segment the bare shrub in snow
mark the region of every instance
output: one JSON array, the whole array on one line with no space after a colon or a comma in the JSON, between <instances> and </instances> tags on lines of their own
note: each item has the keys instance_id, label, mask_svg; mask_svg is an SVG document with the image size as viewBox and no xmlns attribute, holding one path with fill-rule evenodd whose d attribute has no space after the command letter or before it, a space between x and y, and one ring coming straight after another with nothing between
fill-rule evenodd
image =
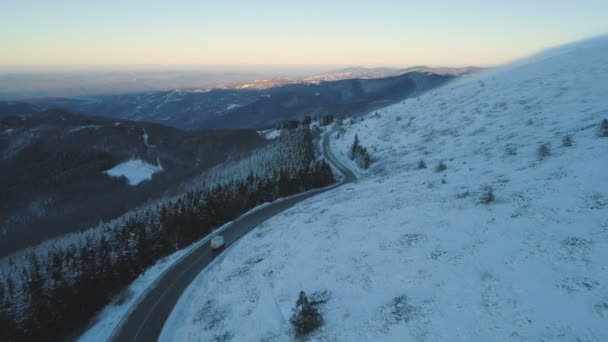
<instances>
[{"instance_id":1,"label":"bare shrub in snow","mask_svg":"<svg viewBox=\"0 0 608 342\"><path fill-rule=\"evenodd\" d=\"M479 203L484 204L490 204L494 202L495 200L495 196L492 187L486 187L482 193L479 200Z\"/></svg>"},{"instance_id":2,"label":"bare shrub in snow","mask_svg":"<svg viewBox=\"0 0 608 342\"><path fill-rule=\"evenodd\" d=\"M427 166L424 160L422 160L422 159L418 161L417 168L420 169L426 169L427 167Z\"/></svg>"},{"instance_id":3,"label":"bare shrub in snow","mask_svg":"<svg viewBox=\"0 0 608 342\"><path fill-rule=\"evenodd\" d=\"M212 300L207 300L204 304L196 313L192 319L192 322L198 324L202 326L204 330L211 330L217 328L221 326L226 316L226 311L219 309L216 302Z\"/></svg>"},{"instance_id":4,"label":"bare shrub in snow","mask_svg":"<svg viewBox=\"0 0 608 342\"><path fill-rule=\"evenodd\" d=\"M597 280L586 277L570 277L562 280L560 283L556 284L558 288L559 288L570 294L578 292L587 291L591 291L598 287L600 284Z\"/></svg>"},{"instance_id":5,"label":"bare shrub in snow","mask_svg":"<svg viewBox=\"0 0 608 342\"><path fill-rule=\"evenodd\" d=\"M129 289L125 289L121 291L113 298L112 303L116 305L121 305L127 302L127 301L133 294L131 290Z\"/></svg>"},{"instance_id":6,"label":"bare shrub in snow","mask_svg":"<svg viewBox=\"0 0 608 342\"><path fill-rule=\"evenodd\" d=\"M441 161L436 165L435 170L435 172L442 172L446 170L447 168L447 167L443 161Z\"/></svg>"},{"instance_id":7,"label":"bare shrub in snow","mask_svg":"<svg viewBox=\"0 0 608 342\"><path fill-rule=\"evenodd\" d=\"M567 147L571 147L573 144L572 136L571 135L567 135L563 137L562 142L562 146Z\"/></svg>"},{"instance_id":8,"label":"bare shrub in snow","mask_svg":"<svg viewBox=\"0 0 608 342\"><path fill-rule=\"evenodd\" d=\"M505 147L505 153L508 155L513 156L517 154L517 150L515 146L511 144L507 144Z\"/></svg>"},{"instance_id":9,"label":"bare shrub in snow","mask_svg":"<svg viewBox=\"0 0 608 342\"><path fill-rule=\"evenodd\" d=\"M329 291L325 290L321 291L316 291L312 293L309 299L309 303L314 306L327 303L331 297L331 295Z\"/></svg>"},{"instance_id":10,"label":"bare shrub in snow","mask_svg":"<svg viewBox=\"0 0 608 342\"><path fill-rule=\"evenodd\" d=\"M309 301L304 291L301 291L298 299L296 303L295 311L290 320L294 328L295 334L299 336L307 335L319 327L322 323L322 318L316 307L313 306Z\"/></svg>"},{"instance_id":11,"label":"bare shrub in snow","mask_svg":"<svg viewBox=\"0 0 608 342\"><path fill-rule=\"evenodd\" d=\"M461 199L465 198L469 196L470 196L470 192L469 191L465 191L465 192L458 193L456 196L456 198Z\"/></svg>"},{"instance_id":12,"label":"bare shrub in snow","mask_svg":"<svg viewBox=\"0 0 608 342\"><path fill-rule=\"evenodd\" d=\"M578 237L574 236L576 237L569 237L563 240L562 241L562 245L567 248L570 249L588 249L592 244L592 242L583 238Z\"/></svg>"},{"instance_id":13,"label":"bare shrub in snow","mask_svg":"<svg viewBox=\"0 0 608 342\"><path fill-rule=\"evenodd\" d=\"M596 311L601 317L608 318L608 298L603 298L602 300L594 305Z\"/></svg>"},{"instance_id":14,"label":"bare shrub in snow","mask_svg":"<svg viewBox=\"0 0 608 342\"><path fill-rule=\"evenodd\" d=\"M390 303L380 308L380 312L385 328L390 329L390 327L401 322L407 323L415 319L422 317L422 313L421 308L412 304L410 300L405 294L394 298Z\"/></svg>"},{"instance_id":15,"label":"bare shrub in snow","mask_svg":"<svg viewBox=\"0 0 608 342\"><path fill-rule=\"evenodd\" d=\"M537 155L540 161L541 160L542 160L549 156L551 154L549 146L546 144L542 144L538 147L537 151Z\"/></svg>"},{"instance_id":16,"label":"bare shrub in snow","mask_svg":"<svg viewBox=\"0 0 608 342\"><path fill-rule=\"evenodd\" d=\"M606 198L600 193L593 193L586 197L585 201L587 206L587 208L595 210L596 209L602 209L608 207L608 198Z\"/></svg>"},{"instance_id":17,"label":"bare shrub in snow","mask_svg":"<svg viewBox=\"0 0 608 342\"><path fill-rule=\"evenodd\" d=\"M608 137L608 119L603 119L600 124L599 131L599 135L602 137Z\"/></svg>"},{"instance_id":18,"label":"bare shrub in snow","mask_svg":"<svg viewBox=\"0 0 608 342\"><path fill-rule=\"evenodd\" d=\"M225 333L217 334L213 335L213 337L212 341L215 342L223 342L232 341L234 336L235 335L231 332L223 332Z\"/></svg>"}]
</instances>

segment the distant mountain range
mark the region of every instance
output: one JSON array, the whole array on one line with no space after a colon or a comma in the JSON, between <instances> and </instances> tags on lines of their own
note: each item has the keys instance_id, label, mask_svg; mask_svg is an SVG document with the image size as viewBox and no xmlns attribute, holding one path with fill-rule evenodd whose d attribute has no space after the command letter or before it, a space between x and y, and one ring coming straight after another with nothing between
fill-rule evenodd
<instances>
[{"instance_id":1,"label":"distant mountain range","mask_svg":"<svg viewBox=\"0 0 608 342\"><path fill-rule=\"evenodd\" d=\"M425 71L415 71L389 77L371 77L372 74L377 75L400 72L392 69L363 69L357 68L320 75L313 79L294 81L287 79L273 79L257 81L251 83L227 85L222 88L207 90L178 90L102 96L63 98L49 98L31 101L38 105L49 108L55 107L83 113L128 120L155 122L184 129L219 128L253 128L258 129L271 127L284 120L291 119L300 119L305 116L352 116L413 96L440 85L464 73L473 72L469 69L444 69L442 73L433 73ZM369 76L364 78L339 79L353 74ZM329 81L324 79L338 79Z\"/></svg>"},{"instance_id":2,"label":"distant mountain range","mask_svg":"<svg viewBox=\"0 0 608 342\"><path fill-rule=\"evenodd\" d=\"M351 67L334 70L302 78L298 78L280 77L243 82L234 82L221 84L214 88L223 89L266 89L289 84L304 83L313 83L353 79L373 79L399 76L407 73L416 72L430 73L440 75L461 76L471 74L485 69L471 66L467 67L441 67L413 66L415 67L401 68L377 67L373 68L361 67Z\"/></svg>"},{"instance_id":3,"label":"distant mountain range","mask_svg":"<svg viewBox=\"0 0 608 342\"><path fill-rule=\"evenodd\" d=\"M343 68L318 75L305 78L304 80L308 82L329 81L357 78L368 79L391 77L402 75L407 73L416 72L431 73L441 75L461 76L481 71L484 68L476 67L439 67L413 66L415 67L401 68L395 68L379 67L375 68L355 67Z\"/></svg>"}]
</instances>

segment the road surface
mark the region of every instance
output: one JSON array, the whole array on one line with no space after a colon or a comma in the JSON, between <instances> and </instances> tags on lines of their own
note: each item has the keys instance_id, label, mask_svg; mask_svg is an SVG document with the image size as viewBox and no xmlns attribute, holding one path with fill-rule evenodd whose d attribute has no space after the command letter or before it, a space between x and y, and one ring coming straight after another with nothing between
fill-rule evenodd
<instances>
[{"instance_id":1,"label":"road surface","mask_svg":"<svg viewBox=\"0 0 608 342\"><path fill-rule=\"evenodd\" d=\"M134 306L121 321L111 336L111 340L120 342L141 341L149 342L157 340L170 313L183 292L201 271L218 255L212 251L208 243L204 243L194 249L164 272L149 290L145 292ZM342 182L326 188L313 190L277 201L258 210L244 215L235 220L221 233L225 238L226 246L231 245L263 222L304 200L356 180L355 174L347 167L338 161L331 152L329 145L329 134L325 134L322 143L322 149L325 157L343 176Z\"/></svg>"}]
</instances>

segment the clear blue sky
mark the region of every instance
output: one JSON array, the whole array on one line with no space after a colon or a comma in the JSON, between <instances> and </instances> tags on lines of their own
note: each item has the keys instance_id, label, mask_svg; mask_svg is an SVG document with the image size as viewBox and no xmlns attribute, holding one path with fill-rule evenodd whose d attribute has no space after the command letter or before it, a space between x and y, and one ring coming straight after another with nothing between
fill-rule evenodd
<instances>
[{"instance_id":1,"label":"clear blue sky","mask_svg":"<svg viewBox=\"0 0 608 342\"><path fill-rule=\"evenodd\" d=\"M608 0L502 0L418 1L400 0L349 1L335 0L280 1L180 0L167 1L147 0L47 0L0 0L0 66L91 65L271 64L359 65L376 66L380 65L403 66L422 64L431 65L490 65L502 63L554 45L608 32Z\"/></svg>"}]
</instances>

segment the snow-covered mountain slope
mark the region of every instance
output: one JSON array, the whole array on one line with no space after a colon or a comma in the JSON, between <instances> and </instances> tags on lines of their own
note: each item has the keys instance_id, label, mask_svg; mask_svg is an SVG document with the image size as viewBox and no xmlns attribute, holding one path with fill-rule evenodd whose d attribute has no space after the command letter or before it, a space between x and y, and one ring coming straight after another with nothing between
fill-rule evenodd
<instances>
[{"instance_id":1,"label":"snow-covered mountain slope","mask_svg":"<svg viewBox=\"0 0 608 342\"><path fill-rule=\"evenodd\" d=\"M608 37L603 37L553 50L496 71L455 82L419 97L375 112L356 123L338 128L344 132L332 144L344 157L355 134L377 159L364 179L305 202L268 221L234 245L197 278L178 303L164 329L161 340L195 341L199 340L270 341L293 340L293 330L289 320L300 290L323 295L326 301L318 307L325 323L307 338L324 341L608 341L608 138L598 136L598 125L608 114ZM496 200L488 204L479 203L487 186L492 188ZM448 167L440 173L434 170L440 160ZM539 156L539 147L544 144L550 153ZM565 136L571 136L572 146L563 146ZM429 168L418 169L421 158Z\"/></svg>"}]
</instances>

